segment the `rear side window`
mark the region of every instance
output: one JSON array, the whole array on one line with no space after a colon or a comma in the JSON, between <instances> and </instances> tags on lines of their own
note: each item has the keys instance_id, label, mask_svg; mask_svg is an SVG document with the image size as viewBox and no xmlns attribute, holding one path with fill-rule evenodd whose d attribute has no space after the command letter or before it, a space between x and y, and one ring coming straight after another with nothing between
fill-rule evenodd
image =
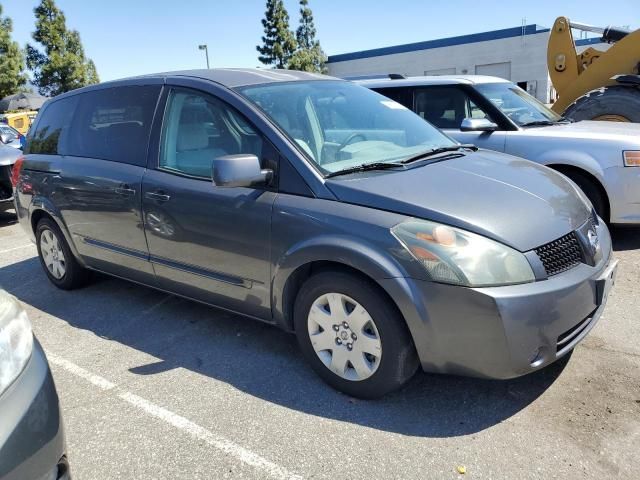
<instances>
[{"instance_id":1,"label":"rear side window","mask_svg":"<svg viewBox=\"0 0 640 480\"><path fill-rule=\"evenodd\" d=\"M146 166L146 154L154 111L160 92L161 86L127 86L94 91L79 95L79 101L69 138L69 146L68 155L101 159L141 166Z\"/></svg>"},{"instance_id":2,"label":"rear side window","mask_svg":"<svg viewBox=\"0 0 640 480\"><path fill-rule=\"evenodd\" d=\"M35 132L32 129L27 144L28 151L25 153L51 155L64 154L64 145L77 104L77 96L61 99L49 104L40 115Z\"/></svg>"}]
</instances>

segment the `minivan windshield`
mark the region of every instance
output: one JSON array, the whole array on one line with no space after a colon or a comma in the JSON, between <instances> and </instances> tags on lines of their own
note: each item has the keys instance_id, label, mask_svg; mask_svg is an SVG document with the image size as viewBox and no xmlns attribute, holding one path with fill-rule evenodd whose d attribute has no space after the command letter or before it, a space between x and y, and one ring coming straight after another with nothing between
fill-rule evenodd
<instances>
[{"instance_id":1,"label":"minivan windshield","mask_svg":"<svg viewBox=\"0 0 640 480\"><path fill-rule=\"evenodd\" d=\"M298 146L315 166L325 175L353 168L398 163L437 148L455 146L457 143L402 105L368 89L345 81L326 80L279 83L245 87L238 89L243 95L262 109Z\"/></svg>"},{"instance_id":2,"label":"minivan windshield","mask_svg":"<svg viewBox=\"0 0 640 480\"><path fill-rule=\"evenodd\" d=\"M563 118L548 108L542 103L514 84L505 82L506 83L500 83L479 84L474 87L486 98L514 122L520 126L529 126L542 125L560 122Z\"/></svg>"}]
</instances>

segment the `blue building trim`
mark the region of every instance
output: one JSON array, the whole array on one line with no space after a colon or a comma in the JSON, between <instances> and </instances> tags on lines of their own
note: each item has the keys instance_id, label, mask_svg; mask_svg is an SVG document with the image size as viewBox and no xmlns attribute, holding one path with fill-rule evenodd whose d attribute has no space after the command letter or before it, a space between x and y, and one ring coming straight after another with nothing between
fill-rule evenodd
<instances>
[{"instance_id":1,"label":"blue building trim","mask_svg":"<svg viewBox=\"0 0 640 480\"><path fill-rule=\"evenodd\" d=\"M328 63L332 63L380 56L453 46L516 37L523 35L532 35L551 31L550 29L533 24L522 27L516 27L486 32L420 42L387 47L329 56Z\"/></svg>"}]
</instances>

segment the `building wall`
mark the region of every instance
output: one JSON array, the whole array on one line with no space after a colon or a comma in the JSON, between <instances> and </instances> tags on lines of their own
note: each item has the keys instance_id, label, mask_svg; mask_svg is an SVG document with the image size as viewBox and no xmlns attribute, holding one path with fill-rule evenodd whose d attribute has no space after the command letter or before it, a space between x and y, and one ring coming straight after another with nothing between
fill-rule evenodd
<instances>
[{"instance_id":1,"label":"building wall","mask_svg":"<svg viewBox=\"0 0 640 480\"><path fill-rule=\"evenodd\" d=\"M330 74L338 77L395 73L399 73L410 76L440 74L452 74L455 68L455 74L475 74L476 70L483 71L510 72L510 80L515 83L528 82L528 91L547 104L550 100L550 82L547 70L546 53L549 32L541 32L533 34L429 49L335 62L330 61L327 66ZM508 69L506 65L491 65L509 63Z\"/></svg>"}]
</instances>

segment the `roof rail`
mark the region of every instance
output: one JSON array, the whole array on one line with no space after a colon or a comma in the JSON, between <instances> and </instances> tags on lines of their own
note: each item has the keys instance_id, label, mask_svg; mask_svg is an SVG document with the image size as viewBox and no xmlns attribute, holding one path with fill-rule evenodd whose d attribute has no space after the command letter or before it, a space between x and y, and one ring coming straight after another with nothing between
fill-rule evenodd
<instances>
[{"instance_id":1,"label":"roof rail","mask_svg":"<svg viewBox=\"0 0 640 480\"><path fill-rule=\"evenodd\" d=\"M388 74L373 74L361 75L347 76L341 77L345 80L349 80L353 81L358 80L372 80L389 78L390 79L403 79L408 78L402 74L392 73Z\"/></svg>"}]
</instances>

